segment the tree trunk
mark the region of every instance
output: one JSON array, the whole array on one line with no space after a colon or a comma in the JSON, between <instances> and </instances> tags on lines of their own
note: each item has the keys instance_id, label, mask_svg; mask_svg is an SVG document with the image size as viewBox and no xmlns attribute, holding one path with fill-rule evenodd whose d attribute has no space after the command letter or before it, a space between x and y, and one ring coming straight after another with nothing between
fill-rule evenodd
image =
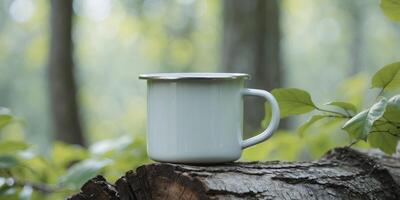
<instances>
[{"instance_id":1,"label":"tree trunk","mask_svg":"<svg viewBox=\"0 0 400 200\"><path fill-rule=\"evenodd\" d=\"M82 192L71 197L70 200L87 200L92 199L103 200L168 199L269 199L346 199L357 200L374 199L391 200L400 199L400 157L390 157L376 153L364 153L348 148L337 148L329 152L320 160L312 162L282 162L278 161L241 163L228 163L223 165L209 166L196 166L172 164L150 164L139 167L136 171L129 171L116 182L115 186L106 182L105 178L97 177L87 182L82 188Z\"/></svg>"},{"instance_id":2,"label":"tree trunk","mask_svg":"<svg viewBox=\"0 0 400 200\"><path fill-rule=\"evenodd\" d=\"M79 117L79 111L76 96L76 89L74 75L73 50L72 34L73 18L72 0L51 0L51 18L50 25L51 27L50 48L48 70L48 75L50 100L53 124L54 131L57 139L67 143L74 144L84 145L85 143L81 128Z\"/></svg>"},{"instance_id":3,"label":"tree trunk","mask_svg":"<svg viewBox=\"0 0 400 200\"><path fill-rule=\"evenodd\" d=\"M222 59L222 64L224 71L231 72L239 72L251 74L251 79L248 83L249 87L268 90L281 86L280 52L279 5L277 0L255 0L251 1L235 0L223 0L223 36ZM264 117L264 101L258 98L250 99L245 101L245 121L244 125L245 129L245 133L251 133L260 129L260 123Z\"/></svg>"}]
</instances>

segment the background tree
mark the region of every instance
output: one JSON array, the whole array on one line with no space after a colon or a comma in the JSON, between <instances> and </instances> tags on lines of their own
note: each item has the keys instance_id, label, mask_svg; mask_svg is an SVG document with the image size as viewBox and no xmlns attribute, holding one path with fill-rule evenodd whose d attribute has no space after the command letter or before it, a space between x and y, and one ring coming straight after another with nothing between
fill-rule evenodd
<instances>
[{"instance_id":1,"label":"background tree","mask_svg":"<svg viewBox=\"0 0 400 200\"><path fill-rule=\"evenodd\" d=\"M50 100L53 124L54 131L57 139L67 143L85 145L85 141L82 132L79 116L79 110L76 98L76 87L74 77L73 46L72 38L73 18L73 11L72 7L73 1L65 1L51 0L51 8L50 27L51 25L50 48L48 70L48 75Z\"/></svg>"},{"instance_id":2,"label":"background tree","mask_svg":"<svg viewBox=\"0 0 400 200\"><path fill-rule=\"evenodd\" d=\"M348 45L349 57L351 66L349 68L348 74L351 76L356 74L363 70L363 60L362 56L363 56L364 41L363 24L364 13L363 12L365 9L365 1L339 1L338 4L339 8L348 16L346 20L346 26L351 34L349 34L349 47Z\"/></svg>"},{"instance_id":3,"label":"background tree","mask_svg":"<svg viewBox=\"0 0 400 200\"><path fill-rule=\"evenodd\" d=\"M274 0L265 1L261 0L253 1L229 0L223 1L223 32L222 65L225 71L232 72L241 72L250 74L252 78L248 83L248 87L270 90L281 86L281 82L280 43L279 12L279 6L278 1ZM260 128L260 123L264 116L264 112L262 108L264 104L263 99L255 98L245 102L245 132L252 132Z\"/></svg>"},{"instance_id":4,"label":"background tree","mask_svg":"<svg viewBox=\"0 0 400 200\"><path fill-rule=\"evenodd\" d=\"M348 1L349 7L349 13L351 16L349 20L350 22L350 27L352 27L352 32L353 32L350 45L350 54L352 58L352 66L350 69L350 75L354 75L358 73L362 70L362 60L361 55L362 57L363 39L363 35L362 8L360 4L363 2L355 1Z\"/></svg>"}]
</instances>

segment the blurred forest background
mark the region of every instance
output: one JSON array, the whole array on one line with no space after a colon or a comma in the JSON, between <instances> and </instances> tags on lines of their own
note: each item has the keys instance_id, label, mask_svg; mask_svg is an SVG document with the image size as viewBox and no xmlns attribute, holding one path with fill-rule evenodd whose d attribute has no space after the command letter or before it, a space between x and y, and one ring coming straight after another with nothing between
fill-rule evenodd
<instances>
[{"instance_id":1,"label":"blurred forest background","mask_svg":"<svg viewBox=\"0 0 400 200\"><path fill-rule=\"evenodd\" d=\"M335 92L340 83L354 76L362 79L363 74L370 74L384 64L399 59L400 27L384 18L376 0L344 0L322 1L313 0L279 1L214 1L178 0L174 1L148 0L81 0L67 1L27 0L5 0L0 3L0 105L12 109L13 114L24 120L24 124L16 123L4 129L2 137L25 137L43 153L49 152L51 142L56 138L69 143L88 145L100 140L125 136L140 137L145 133L146 105L145 82L137 80L139 73L160 72L206 72L221 71L250 73L253 77L248 86L270 90L276 87L297 87L312 91L314 98L322 101L334 98L341 99L340 93ZM249 103L256 106L246 106L246 133L257 131L264 114L261 109L262 103L250 99Z\"/></svg>"},{"instance_id":2,"label":"blurred forest background","mask_svg":"<svg viewBox=\"0 0 400 200\"><path fill-rule=\"evenodd\" d=\"M358 106L365 104L364 99L372 98L364 92L369 86L369 76L383 65L400 59L400 26L386 19L379 7L378 0L332 0L328 1L308 0L255 0L251 1L231 0L220 1L208 0L66 0L5 0L0 2L0 106L9 108L15 118L12 123L4 127L0 120L0 172L45 183L56 184L75 190L86 180L100 171L109 178L114 179L135 166L148 161L145 151L146 107L146 82L138 80L138 74L156 72L243 72L252 75L249 87L269 90L279 87L295 87L311 91L316 102L326 102L330 100L348 100ZM295 130L298 118L282 123L281 130L270 140L244 152L243 160L307 160L316 158L332 147L349 143L348 136L336 126L338 134L331 134L329 123L313 129L303 137L299 137ZM264 118L263 103L256 99L248 99L245 106L245 131L247 136L257 133L268 122ZM48 194L61 188L38 188L34 185L21 183L19 193L26 196L34 188ZM18 168L29 166L37 172L33 175ZM0 177L1 192L10 191L3 188L8 179ZM2 156L17 152L18 158ZM0 114L9 112L2 107ZM83 146L72 146L67 143Z\"/></svg>"},{"instance_id":3,"label":"blurred forest background","mask_svg":"<svg viewBox=\"0 0 400 200\"><path fill-rule=\"evenodd\" d=\"M138 74L152 72L204 72L217 71L244 72L252 75L251 87L270 89L281 86L290 86L304 88L313 92L316 99L324 100L335 95L332 91L342 81L361 72L366 73L373 72L385 63L399 59L400 29L384 17L375 0L352 0L319 1L313 0L285 1L211 1L180 0L174 1L146 0L79 0L53 3L43 0L7 0L0 3L0 105L10 108L16 116L24 119L26 127L13 126L3 131L13 135L22 131L31 143L37 144L44 153L54 137L77 144L92 143L101 139L114 138L127 134L136 135L145 133L146 105L145 83L137 79ZM263 117L260 106L246 106L247 132L256 130ZM249 104L260 103L250 99ZM69 46L70 39L74 46ZM69 21L62 17L74 19ZM72 9L68 10L69 3Z\"/></svg>"},{"instance_id":4,"label":"blurred forest background","mask_svg":"<svg viewBox=\"0 0 400 200\"><path fill-rule=\"evenodd\" d=\"M146 127L146 82L138 80L138 74L154 72L242 72L252 74L248 87L270 90L279 87L296 87L311 91L316 101L350 98L357 105L362 104L363 92L368 86L367 77L383 65L400 59L400 26L386 19L379 7L377 0L337 0L323 1L313 0L251 1L229 0L222 1L206 0L79 0L69 1L27 0L5 0L0 2L0 106L9 108L19 120L1 130L1 138L14 140L25 139L42 155L55 154L53 140L90 147L92 152L107 152L111 144L120 145L129 140L137 141L141 150L145 152L143 140ZM269 141L258 147L246 150L244 159L269 159L304 160L316 158L330 147L348 143L346 134L329 135L320 133L301 138L291 131L298 122L295 118L282 124L284 130L280 132ZM265 125L263 103L255 99L249 99L246 104L246 135L254 134ZM132 167L128 162L115 176ZM141 163L147 158L143 155L136 163ZM128 153L123 159L132 159Z\"/></svg>"}]
</instances>

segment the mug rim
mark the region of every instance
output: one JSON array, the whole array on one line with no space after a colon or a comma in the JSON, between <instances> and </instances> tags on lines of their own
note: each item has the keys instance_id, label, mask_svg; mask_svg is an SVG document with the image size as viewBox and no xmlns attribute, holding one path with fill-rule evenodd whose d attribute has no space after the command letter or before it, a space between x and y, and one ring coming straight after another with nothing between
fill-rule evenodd
<instances>
[{"instance_id":1,"label":"mug rim","mask_svg":"<svg viewBox=\"0 0 400 200\"><path fill-rule=\"evenodd\" d=\"M157 73L141 74L139 75L139 79L152 80L222 80L243 79L250 79L250 75L243 73L199 73L195 72L197 73Z\"/></svg>"}]
</instances>

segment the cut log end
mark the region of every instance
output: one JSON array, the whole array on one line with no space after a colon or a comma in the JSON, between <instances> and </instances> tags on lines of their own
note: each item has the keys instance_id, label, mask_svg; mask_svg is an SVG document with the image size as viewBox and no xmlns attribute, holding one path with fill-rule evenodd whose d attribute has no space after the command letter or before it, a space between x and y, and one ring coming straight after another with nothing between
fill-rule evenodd
<instances>
[{"instance_id":1,"label":"cut log end","mask_svg":"<svg viewBox=\"0 0 400 200\"><path fill-rule=\"evenodd\" d=\"M111 200L118 199L125 200L148 199L189 199L194 200L201 199L386 199L400 199L400 159L396 157L390 157L379 154L364 153L348 148L337 148L330 151L319 160L311 162L289 162L271 161L267 162L233 163L223 165L207 166L196 166L160 163L150 164L141 166L134 171L129 171L113 185L106 182L104 178L99 176L89 181L82 187L82 191L69 199L74 200L86 200L90 199Z\"/></svg>"}]
</instances>

